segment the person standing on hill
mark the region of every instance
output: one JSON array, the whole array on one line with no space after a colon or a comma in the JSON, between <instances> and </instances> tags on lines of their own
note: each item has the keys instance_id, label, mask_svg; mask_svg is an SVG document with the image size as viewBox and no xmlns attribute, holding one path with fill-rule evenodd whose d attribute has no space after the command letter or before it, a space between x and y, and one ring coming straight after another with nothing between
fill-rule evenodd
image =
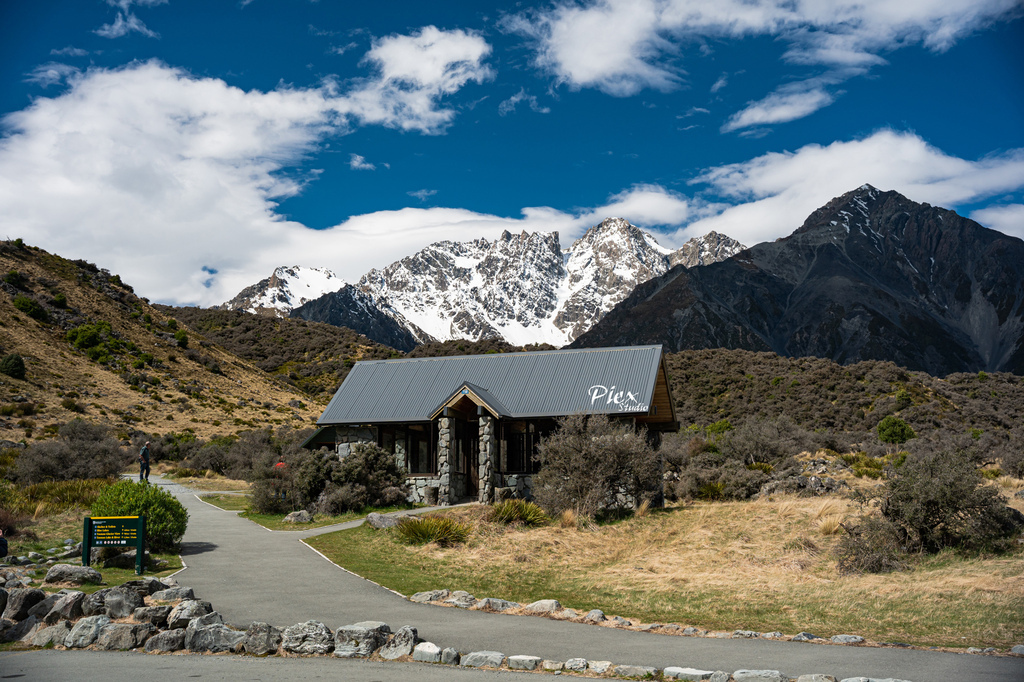
<instances>
[{"instance_id":1,"label":"person standing on hill","mask_svg":"<svg viewBox=\"0 0 1024 682\"><path fill-rule=\"evenodd\" d=\"M150 442L146 441L139 454L140 471L139 480L141 482L148 482L150 470L150 452L149 448Z\"/></svg>"}]
</instances>

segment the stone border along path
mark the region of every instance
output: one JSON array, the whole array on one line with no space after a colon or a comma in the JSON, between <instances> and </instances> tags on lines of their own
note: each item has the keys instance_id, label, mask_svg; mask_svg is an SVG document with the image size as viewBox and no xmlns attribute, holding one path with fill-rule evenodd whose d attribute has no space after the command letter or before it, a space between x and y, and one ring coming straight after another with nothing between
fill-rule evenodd
<instances>
[{"instance_id":1,"label":"stone border along path","mask_svg":"<svg viewBox=\"0 0 1024 682\"><path fill-rule=\"evenodd\" d=\"M706 671L732 670L736 680L773 679L735 674L740 671L781 671L781 680L824 671L838 679L973 680L1016 682L1024 678L1024 657L980 656L916 649L912 650L851 646L809 646L799 642L674 636L583 624L574 622L419 604L336 566L300 541L306 538L360 525L360 521L303 531L268 532L250 521L201 501L191 490L155 476L153 482L166 488L188 508L190 518L181 553L187 567L175 575L180 582L193 588L197 595L213 602L225 622L243 630L256 621L283 628L311 620L338 625L375 621L416 628L419 639L459 652L511 652L512 656L527 655L543 661L613 661L620 664L639 663L660 670L683 666Z\"/></svg>"}]
</instances>

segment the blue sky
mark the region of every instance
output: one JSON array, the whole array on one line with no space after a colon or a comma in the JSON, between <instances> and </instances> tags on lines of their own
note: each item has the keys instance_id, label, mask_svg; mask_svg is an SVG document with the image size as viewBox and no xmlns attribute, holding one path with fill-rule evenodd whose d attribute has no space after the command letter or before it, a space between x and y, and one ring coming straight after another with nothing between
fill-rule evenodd
<instances>
[{"instance_id":1,"label":"blue sky","mask_svg":"<svg viewBox=\"0 0 1024 682\"><path fill-rule=\"evenodd\" d=\"M326 266L351 281L439 239L495 238L502 231L560 231L563 247L606 216L624 216L672 247L713 229L750 244L787 235L816 207L864 182L956 210L990 227L1024 238L1024 21L1020 0L791 0L659 0L493 3L123 0L37 1L0 4L0 116L0 209L9 239L17 237L70 258L85 258L122 275L142 295L167 303L211 305L222 302L280 265Z\"/></svg>"}]
</instances>

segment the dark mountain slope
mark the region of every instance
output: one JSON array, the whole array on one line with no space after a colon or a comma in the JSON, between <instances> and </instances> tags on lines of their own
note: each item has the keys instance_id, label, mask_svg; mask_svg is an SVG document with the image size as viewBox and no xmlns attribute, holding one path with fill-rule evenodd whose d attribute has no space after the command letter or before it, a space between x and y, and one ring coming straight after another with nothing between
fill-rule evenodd
<instances>
[{"instance_id":1,"label":"dark mountain slope","mask_svg":"<svg viewBox=\"0 0 1024 682\"><path fill-rule=\"evenodd\" d=\"M680 266L643 285L573 345L579 347L663 342L672 351L720 347L773 352L790 357L817 356L845 364L874 358L940 376L955 372L997 371L1024 372L1024 241L985 228L948 210L914 202L895 192L882 192L866 185L816 210L792 236L752 247L722 262L688 270Z\"/></svg>"}]
</instances>

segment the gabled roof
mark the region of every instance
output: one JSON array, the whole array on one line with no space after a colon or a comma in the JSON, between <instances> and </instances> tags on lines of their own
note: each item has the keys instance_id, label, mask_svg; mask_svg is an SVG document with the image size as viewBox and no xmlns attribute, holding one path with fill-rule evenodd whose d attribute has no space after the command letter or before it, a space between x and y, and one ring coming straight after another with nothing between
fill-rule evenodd
<instances>
[{"instance_id":1,"label":"gabled roof","mask_svg":"<svg viewBox=\"0 0 1024 682\"><path fill-rule=\"evenodd\" d=\"M318 425L388 423L427 421L461 388L468 386L505 418L518 419L561 416L578 413L627 414L642 416L649 412L662 358L662 346L654 345L593 349L567 349L551 351L357 362L318 421Z\"/></svg>"}]
</instances>

